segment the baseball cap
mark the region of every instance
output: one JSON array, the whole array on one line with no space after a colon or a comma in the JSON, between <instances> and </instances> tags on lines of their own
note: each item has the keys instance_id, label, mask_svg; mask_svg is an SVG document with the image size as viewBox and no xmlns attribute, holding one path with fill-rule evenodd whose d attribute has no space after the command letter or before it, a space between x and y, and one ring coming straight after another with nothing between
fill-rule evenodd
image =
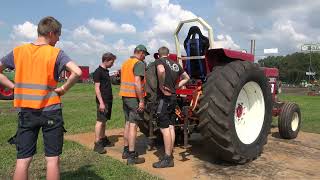
<instances>
[{"instance_id":1,"label":"baseball cap","mask_svg":"<svg viewBox=\"0 0 320 180\"><path fill-rule=\"evenodd\" d=\"M147 57L148 54L149 55L150 55L147 50L147 48L143 45L142 44L138 45L135 49L135 50L144 51Z\"/></svg>"}]
</instances>

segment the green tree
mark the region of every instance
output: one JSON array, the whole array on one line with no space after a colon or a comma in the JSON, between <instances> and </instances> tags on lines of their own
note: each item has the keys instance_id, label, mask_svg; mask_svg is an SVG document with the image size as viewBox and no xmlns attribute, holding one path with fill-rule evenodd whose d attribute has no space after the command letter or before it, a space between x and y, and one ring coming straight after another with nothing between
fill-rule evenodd
<instances>
[{"instance_id":1,"label":"green tree","mask_svg":"<svg viewBox=\"0 0 320 180\"><path fill-rule=\"evenodd\" d=\"M298 84L303 80L309 80L309 78L306 74L307 71L309 71L309 67L310 53L305 53L298 52L284 56L270 56L259 61L259 64L264 67L271 67L278 68L279 70L279 76L280 80L285 82L294 84ZM317 72L316 73L315 79L319 79L320 71L320 54L318 53L312 53L311 56L311 63L312 71L313 71ZM313 80L313 76L312 79L310 80Z\"/></svg>"}]
</instances>

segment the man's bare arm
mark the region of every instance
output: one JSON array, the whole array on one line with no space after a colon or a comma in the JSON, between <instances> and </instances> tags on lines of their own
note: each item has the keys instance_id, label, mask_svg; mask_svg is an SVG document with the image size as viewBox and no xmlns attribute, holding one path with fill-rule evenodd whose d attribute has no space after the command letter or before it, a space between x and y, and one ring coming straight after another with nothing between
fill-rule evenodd
<instances>
[{"instance_id":1,"label":"man's bare arm","mask_svg":"<svg viewBox=\"0 0 320 180\"><path fill-rule=\"evenodd\" d=\"M178 88L180 88L184 86L189 80L191 78L189 76L185 71L182 75L181 73L181 78L182 78L178 84Z\"/></svg>"},{"instance_id":2,"label":"man's bare arm","mask_svg":"<svg viewBox=\"0 0 320 180\"><path fill-rule=\"evenodd\" d=\"M135 79L135 89L137 96L139 100L139 105L137 111L142 112L143 112L144 108L144 92L142 90L142 82L141 84L142 78L140 76L136 76L134 77Z\"/></svg>"},{"instance_id":3,"label":"man's bare arm","mask_svg":"<svg viewBox=\"0 0 320 180\"><path fill-rule=\"evenodd\" d=\"M66 83L65 83L60 87L56 89L55 88L55 92L59 94L59 95L63 95L67 91L78 81L82 74L82 72L80 68L72 61L71 61L66 64L66 69L71 72L71 74Z\"/></svg>"},{"instance_id":4,"label":"man's bare arm","mask_svg":"<svg viewBox=\"0 0 320 180\"><path fill-rule=\"evenodd\" d=\"M158 64L160 65L157 65L157 71L159 86L160 90L166 95L168 93L165 89L164 87L165 75L165 69L163 65L162 64Z\"/></svg>"},{"instance_id":5,"label":"man's bare arm","mask_svg":"<svg viewBox=\"0 0 320 180\"><path fill-rule=\"evenodd\" d=\"M1 84L6 87L12 89L14 88L14 83L9 80L3 73L3 71L6 67L0 62L0 84Z\"/></svg>"},{"instance_id":6,"label":"man's bare arm","mask_svg":"<svg viewBox=\"0 0 320 180\"><path fill-rule=\"evenodd\" d=\"M135 90L138 98L140 102L142 101L143 103L144 99L142 89L142 85L141 80L143 79L139 76L135 76L134 79L135 77Z\"/></svg>"},{"instance_id":7,"label":"man's bare arm","mask_svg":"<svg viewBox=\"0 0 320 180\"><path fill-rule=\"evenodd\" d=\"M100 89L100 83L95 83L95 92L97 97L100 104L104 104L104 101L103 101Z\"/></svg>"}]
</instances>

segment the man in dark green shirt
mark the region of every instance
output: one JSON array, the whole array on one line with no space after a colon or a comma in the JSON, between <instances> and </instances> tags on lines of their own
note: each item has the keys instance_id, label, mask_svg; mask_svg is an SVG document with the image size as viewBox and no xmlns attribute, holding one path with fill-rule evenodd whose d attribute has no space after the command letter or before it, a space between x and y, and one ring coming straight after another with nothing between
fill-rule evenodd
<instances>
[{"instance_id":1,"label":"man in dark green shirt","mask_svg":"<svg viewBox=\"0 0 320 180\"><path fill-rule=\"evenodd\" d=\"M122 156L123 159L127 159L127 163L128 165L144 163L146 159L142 158L139 158L137 153L135 150L135 146L137 131L137 121L143 120L144 106L144 87L145 65L144 60L146 55L149 55L145 46L143 45L138 45L134 51L134 55L124 62L121 69L121 75L120 96L122 96L123 104L123 110L125 117L126 121L124 131L124 148Z\"/></svg>"}]
</instances>

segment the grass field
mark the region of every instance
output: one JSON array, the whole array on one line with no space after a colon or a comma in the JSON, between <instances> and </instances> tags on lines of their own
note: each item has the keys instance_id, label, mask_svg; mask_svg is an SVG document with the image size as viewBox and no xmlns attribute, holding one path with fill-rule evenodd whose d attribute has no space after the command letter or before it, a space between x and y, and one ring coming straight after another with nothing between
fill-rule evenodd
<instances>
[{"instance_id":1,"label":"grass field","mask_svg":"<svg viewBox=\"0 0 320 180\"><path fill-rule=\"evenodd\" d=\"M280 97L281 100L289 102L294 102L298 104L300 108L301 112L302 120L302 131L307 132L317 133L320 134L320 96L305 96L307 95L301 96L289 95L281 94Z\"/></svg>"},{"instance_id":2,"label":"grass field","mask_svg":"<svg viewBox=\"0 0 320 180\"><path fill-rule=\"evenodd\" d=\"M78 144L69 141L65 141L63 150L61 167L63 179L150 179L158 179L133 167L129 167L122 163L107 156L97 154L89 150ZM92 84L77 84L74 88L63 97L63 102L64 106L63 111L65 126L67 130L67 134L72 134L86 132L93 132L94 128L96 113L96 108L94 90ZM16 112L12 108L12 101L0 101L0 164L0 179L10 179L14 168L16 151L14 146L9 145L7 141L15 132L17 124L16 120L17 118ZM280 99L287 101L296 102L300 106L303 120L302 131L320 133L320 97L300 96L287 95L281 94ZM31 179L45 179L45 165L43 151L42 139L40 134L38 144L38 152L34 159L31 168ZM122 128L124 123L122 109L122 104L118 95L118 86L113 88L114 96L113 109L112 116L112 120L108 122L108 128Z\"/></svg>"},{"instance_id":3,"label":"grass field","mask_svg":"<svg viewBox=\"0 0 320 180\"><path fill-rule=\"evenodd\" d=\"M63 153L61 157L61 173L62 179L127 179L159 179L139 170L134 167L128 166L119 161L103 155L100 155L80 145L73 142L65 141L64 146ZM65 95L62 100L64 105L63 112L65 124L65 128L68 130L67 134L72 134L84 132L93 132L96 118L96 108L93 84L77 84L72 90ZM9 145L7 141L15 132L17 125L17 117L16 113L12 108L12 101L0 101L0 171L0 179L11 179L12 174L14 169L16 153L15 146ZM43 149L42 135L40 133L38 144L38 151L32 163L30 171L31 179L45 179L45 165ZM123 127L124 122L122 110L122 104L119 97L117 95L118 87L113 87L114 97L112 119L108 123L108 128L119 128Z\"/></svg>"}]
</instances>

